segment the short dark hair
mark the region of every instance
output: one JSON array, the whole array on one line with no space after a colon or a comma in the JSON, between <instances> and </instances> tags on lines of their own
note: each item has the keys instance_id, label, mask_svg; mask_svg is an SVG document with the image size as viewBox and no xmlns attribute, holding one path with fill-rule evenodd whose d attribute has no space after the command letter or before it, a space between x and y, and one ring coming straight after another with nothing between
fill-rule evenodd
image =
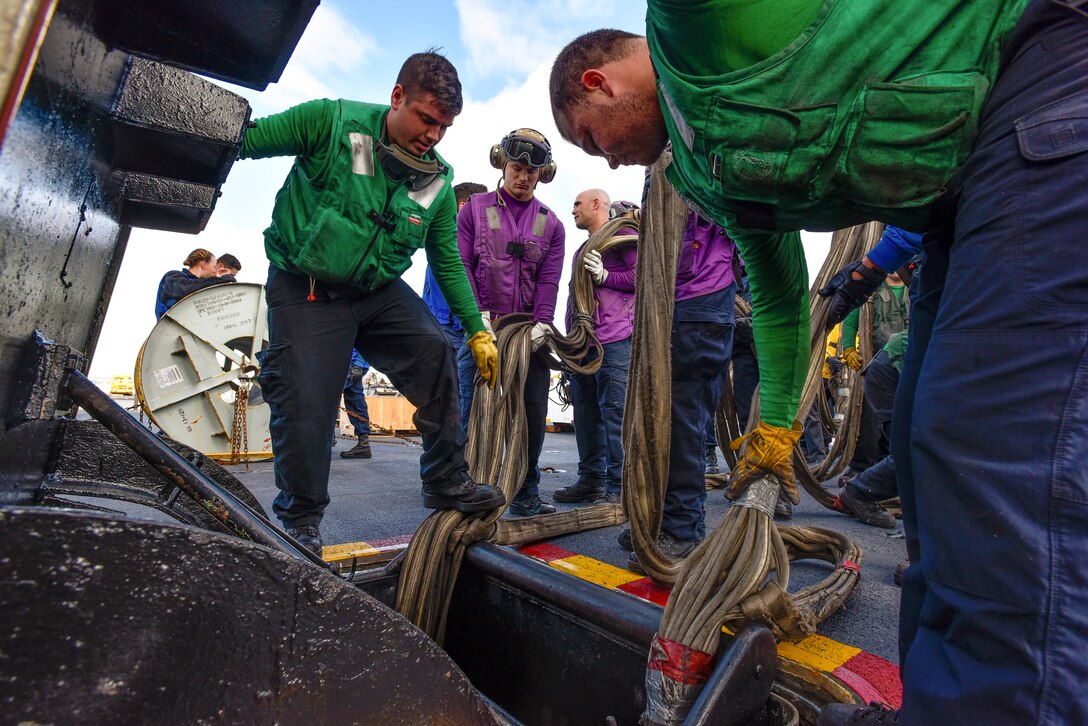
<instances>
[{"instance_id":1,"label":"short dark hair","mask_svg":"<svg viewBox=\"0 0 1088 726\"><path fill-rule=\"evenodd\" d=\"M454 186L456 201L458 205L468 200L474 194L487 192L487 187L483 184L472 182L463 182Z\"/></svg>"},{"instance_id":2,"label":"short dark hair","mask_svg":"<svg viewBox=\"0 0 1088 726\"><path fill-rule=\"evenodd\" d=\"M584 72L591 68L599 68L608 63L624 58L632 52L632 42L645 37L625 31L614 29L601 29L583 34L568 44L559 54L553 64L550 77L550 96L553 115L556 119L573 108L583 106L586 102L581 79Z\"/></svg>"},{"instance_id":3,"label":"short dark hair","mask_svg":"<svg viewBox=\"0 0 1088 726\"><path fill-rule=\"evenodd\" d=\"M237 257L229 253L224 253L217 258L217 262L237 272L243 268Z\"/></svg>"},{"instance_id":4,"label":"short dark hair","mask_svg":"<svg viewBox=\"0 0 1088 726\"><path fill-rule=\"evenodd\" d=\"M428 93L434 96L438 106L444 111L454 116L460 113L463 106L462 89L457 72L452 63L438 52L439 48L431 48L426 51L409 56L400 69L396 82L403 87L407 96L416 97L421 93Z\"/></svg>"}]
</instances>

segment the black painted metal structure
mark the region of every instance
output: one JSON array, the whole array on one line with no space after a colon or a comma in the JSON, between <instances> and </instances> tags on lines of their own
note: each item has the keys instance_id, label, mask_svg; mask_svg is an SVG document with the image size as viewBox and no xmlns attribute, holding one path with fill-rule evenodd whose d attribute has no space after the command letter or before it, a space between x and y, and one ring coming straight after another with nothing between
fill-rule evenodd
<instances>
[{"instance_id":1,"label":"black painted metal structure","mask_svg":"<svg viewBox=\"0 0 1088 726\"><path fill-rule=\"evenodd\" d=\"M649 644L657 630L663 610L648 602L577 579L509 550L484 543L470 547L460 572L448 619L445 648L478 688L526 724L602 724L610 715L620 724L635 724L645 706L644 682ZM722 726L762 726L769 723L766 709L776 669L776 642L764 626L754 626L723 642L719 662L700 708L689 716L685 724L718 724Z\"/></svg>"},{"instance_id":2,"label":"black painted metal structure","mask_svg":"<svg viewBox=\"0 0 1088 726\"><path fill-rule=\"evenodd\" d=\"M308 550L270 524L267 519L254 511L231 492L192 464L131 417L79 371L72 371L65 380L65 390L72 399L121 441L142 457L158 471L184 491L192 500L209 511L233 534L318 566L324 566L321 558Z\"/></svg>"},{"instance_id":3,"label":"black painted metal structure","mask_svg":"<svg viewBox=\"0 0 1088 726\"><path fill-rule=\"evenodd\" d=\"M94 0L94 26L105 42L113 47L261 91L271 82L277 81L320 0L235 0L210 2L199 0Z\"/></svg>"},{"instance_id":4,"label":"black painted metal structure","mask_svg":"<svg viewBox=\"0 0 1088 726\"><path fill-rule=\"evenodd\" d=\"M405 620L354 587L320 568L246 541L193 528L83 512L0 507L1 556L0 563L0 691L4 722L156 724L167 723L494 724L486 703L437 645Z\"/></svg>"}]
</instances>

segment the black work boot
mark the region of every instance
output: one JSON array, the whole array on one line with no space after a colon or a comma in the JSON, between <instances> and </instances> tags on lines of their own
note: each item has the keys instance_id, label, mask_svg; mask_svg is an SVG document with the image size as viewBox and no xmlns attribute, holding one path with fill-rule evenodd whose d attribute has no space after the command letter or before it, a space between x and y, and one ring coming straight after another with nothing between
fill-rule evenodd
<instances>
[{"instance_id":1,"label":"black work boot","mask_svg":"<svg viewBox=\"0 0 1088 726\"><path fill-rule=\"evenodd\" d=\"M508 510L511 513L518 516L533 516L543 514L547 514L556 512L556 508L552 505L543 501L538 495L526 495L523 488L515 497L511 503Z\"/></svg>"},{"instance_id":2,"label":"black work boot","mask_svg":"<svg viewBox=\"0 0 1088 726\"><path fill-rule=\"evenodd\" d=\"M626 550L633 553L633 547L631 530L629 527L625 527L618 536L617 539L618 543Z\"/></svg>"},{"instance_id":3,"label":"black work boot","mask_svg":"<svg viewBox=\"0 0 1088 726\"><path fill-rule=\"evenodd\" d=\"M285 531L301 545L319 556L322 556L323 544L318 525L303 525L298 527L289 528Z\"/></svg>"},{"instance_id":4,"label":"black work boot","mask_svg":"<svg viewBox=\"0 0 1088 726\"><path fill-rule=\"evenodd\" d=\"M622 504L622 497L620 492L605 492L591 502L595 505L608 504Z\"/></svg>"},{"instance_id":5,"label":"black work boot","mask_svg":"<svg viewBox=\"0 0 1088 726\"><path fill-rule=\"evenodd\" d=\"M848 481L839 496L839 500L845 510L864 524L889 529L894 529L896 525L895 518L872 500L852 483Z\"/></svg>"},{"instance_id":6,"label":"black work boot","mask_svg":"<svg viewBox=\"0 0 1088 726\"><path fill-rule=\"evenodd\" d=\"M706 447L706 459L705 474L709 475L716 474L720 474L720 471L716 454L716 449L713 445Z\"/></svg>"},{"instance_id":7,"label":"black work boot","mask_svg":"<svg viewBox=\"0 0 1088 726\"><path fill-rule=\"evenodd\" d=\"M498 507L505 503L505 498L501 490L493 486L477 483L467 478L462 482L450 485L423 485L423 506L432 509L456 509L462 512L469 513L484 511Z\"/></svg>"},{"instance_id":8,"label":"black work boot","mask_svg":"<svg viewBox=\"0 0 1088 726\"><path fill-rule=\"evenodd\" d=\"M680 540L662 531L658 538L658 547L664 554L673 559L684 559L699 545L700 540ZM638 559L636 553L632 551L626 564L628 570L645 575L645 571Z\"/></svg>"},{"instance_id":9,"label":"black work boot","mask_svg":"<svg viewBox=\"0 0 1088 726\"><path fill-rule=\"evenodd\" d=\"M340 458L359 458L368 459L372 458L372 454L369 439L369 434L359 434L357 437L357 444L351 449L340 452Z\"/></svg>"},{"instance_id":10,"label":"black work boot","mask_svg":"<svg viewBox=\"0 0 1088 726\"><path fill-rule=\"evenodd\" d=\"M588 481L580 479L573 485L555 490L553 497L556 502L571 503L593 501L604 495L605 491L604 485L600 480Z\"/></svg>"},{"instance_id":11,"label":"black work boot","mask_svg":"<svg viewBox=\"0 0 1088 726\"><path fill-rule=\"evenodd\" d=\"M874 702L867 706L859 706L855 704L830 704L822 709L817 721L817 726L889 726L899 723L899 709L892 709L888 707Z\"/></svg>"}]
</instances>

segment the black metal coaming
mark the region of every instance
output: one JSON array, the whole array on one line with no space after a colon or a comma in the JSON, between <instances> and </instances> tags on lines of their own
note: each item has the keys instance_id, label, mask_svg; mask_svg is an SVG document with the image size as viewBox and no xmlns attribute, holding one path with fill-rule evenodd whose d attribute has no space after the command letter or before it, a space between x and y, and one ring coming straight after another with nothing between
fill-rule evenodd
<instances>
[{"instance_id":1,"label":"black metal coaming","mask_svg":"<svg viewBox=\"0 0 1088 726\"><path fill-rule=\"evenodd\" d=\"M478 689L525 724L601 724L610 716L619 724L636 724L645 707L645 676L649 644L661 621L661 607L574 577L506 548L480 542L467 549L450 606L444 646ZM691 722L700 724L699 715L714 714L716 723L755 726L767 723L766 703L776 669L775 639L765 627L757 624L735 638L723 637L718 668L710 690ZM388 594L390 584L378 579L360 585L368 592Z\"/></svg>"}]
</instances>

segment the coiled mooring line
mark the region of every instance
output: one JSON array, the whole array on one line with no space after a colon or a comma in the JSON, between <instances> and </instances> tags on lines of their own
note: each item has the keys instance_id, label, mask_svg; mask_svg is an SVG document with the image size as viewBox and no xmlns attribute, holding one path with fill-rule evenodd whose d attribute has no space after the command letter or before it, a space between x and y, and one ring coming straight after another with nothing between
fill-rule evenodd
<instances>
[{"instance_id":1,"label":"coiled mooring line","mask_svg":"<svg viewBox=\"0 0 1088 726\"><path fill-rule=\"evenodd\" d=\"M477 380L470 420L466 456L473 481L499 486L510 503L524 481L527 468L527 423L524 408L524 386L533 354L547 357L550 367L583 374L592 374L601 366L602 350L593 328L595 296L580 256L576 262L571 297L574 322L567 336L560 335L553 325L547 351L532 352L530 335L534 322L528 314L513 314L501 317L495 326L499 351L499 383L493 391ZM428 517L417 530L405 554L397 590L396 609L441 643L444 635L446 615L450 598L465 547L482 539L504 545L519 544L622 523L625 519L620 505L606 504L514 520L502 520L505 505L488 512L467 515L455 510L439 510ZM639 226L635 216L611 220L592 236L580 255L592 249L603 252L617 245L633 243L635 237L614 235L620 229ZM592 362L582 363L594 349L598 353Z\"/></svg>"},{"instance_id":2,"label":"coiled mooring line","mask_svg":"<svg viewBox=\"0 0 1088 726\"><path fill-rule=\"evenodd\" d=\"M779 638L798 640L812 633L819 622L843 603L859 578L860 549L841 534L821 528L775 527L772 510L778 494L777 480L760 478L727 512L719 526L682 562L669 558L657 548L668 470L671 406L671 336L676 264L688 210L663 173L670 160L668 152L653 167L647 207L643 210L638 262L635 324L623 436L625 455L623 501L630 520L634 549L647 574L658 583L673 586L655 644L669 643L712 655L716 652L723 625L738 626L749 619L767 623ZM653 662L664 649L654 647L647 671L647 691L675 701L671 704L658 699L647 707L646 720L669 723L681 721L690 695L682 688L660 686L662 668ZM823 581L796 594L788 593L790 559L815 557L833 563L836 569ZM818 339L822 362L824 314L816 316L813 337ZM811 363L809 379L821 372ZM814 303L825 310L826 300Z\"/></svg>"}]
</instances>

